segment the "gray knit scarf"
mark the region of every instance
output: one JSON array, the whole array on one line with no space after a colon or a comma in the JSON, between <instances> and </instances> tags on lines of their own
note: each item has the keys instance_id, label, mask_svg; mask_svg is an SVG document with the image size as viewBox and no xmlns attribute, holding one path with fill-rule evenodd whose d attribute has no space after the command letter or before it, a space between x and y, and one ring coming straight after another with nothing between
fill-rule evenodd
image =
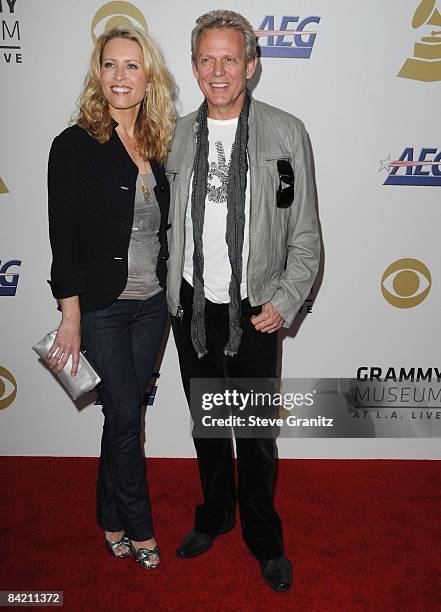
<instances>
[{"instance_id":1,"label":"gray knit scarf","mask_svg":"<svg viewBox=\"0 0 441 612\"><path fill-rule=\"evenodd\" d=\"M231 269L231 277L229 285L229 337L223 352L230 357L237 354L241 339L241 299L240 288L242 276L242 256L245 221L245 200L247 169L248 118L250 99L248 91L239 118L230 160L227 193L227 216L225 237ZM202 236L204 222L208 169L208 155L209 149L207 119L208 106L205 100L199 109L196 120L197 130L197 143L193 169L191 208L194 247L193 256L193 285L194 291L191 330L192 343L200 359L207 353L206 343L205 322L204 264Z\"/></svg>"}]
</instances>

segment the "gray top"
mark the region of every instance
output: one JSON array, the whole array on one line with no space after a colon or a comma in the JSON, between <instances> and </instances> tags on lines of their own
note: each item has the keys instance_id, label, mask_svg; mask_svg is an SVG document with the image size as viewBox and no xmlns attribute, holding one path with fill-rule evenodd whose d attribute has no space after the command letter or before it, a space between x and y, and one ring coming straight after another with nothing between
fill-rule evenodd
<instances>
[{"instance_id":1,"label":"gray top","mask_svg":"<svg viewBox=\"0 0 441 612\"><path fill-rule=\"evenodd\" d=\"M118 299L133 299L144 300L153 296L162 291L156 273L157 259L160 247L158 234L160 225L160 209L154 191L156 184L153 173L137 175L133 224L128 253L128 277L126 286Z\"/></svg>"}]
</instances>

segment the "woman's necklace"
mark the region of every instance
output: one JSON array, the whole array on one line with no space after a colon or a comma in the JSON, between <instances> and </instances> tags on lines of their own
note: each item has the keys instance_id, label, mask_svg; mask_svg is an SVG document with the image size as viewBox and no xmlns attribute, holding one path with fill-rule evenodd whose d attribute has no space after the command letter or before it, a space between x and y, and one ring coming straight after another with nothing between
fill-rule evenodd
<instances>
[{"instance_id":1,"label":"woman's necklace","mask_svg":"<svg viewBox=\"0 0 441 612\"><path fill-rule=\"evenodd\" d=\"M149 202L150 194L150 190L148 186L144 181L141 173L139 173L139 177L141 182L141 191L143 195L144 202L147 203ZM144 159L145 169L147 175L147 165L145 161Z\"/></svg>"},{"instance_id":2,"label":"woman's necklace","mask_svg":"<svg viewBox=\"0 0 441 612\"><path fill-rule=\"evenodd\" d=\"M133 139L126 134L122 133L118 133L119 137L121 140L128 153L134 162L138 153ZM150 190L148 186L144 181L142 177L141 170L138 174L140 179L141 185L141 191L143 195L143 199L145 203L149 203L150 194ZM145 159L141 159L144 164L146 175L147 173L147 162Z\"/></svg>"}]
</instances>

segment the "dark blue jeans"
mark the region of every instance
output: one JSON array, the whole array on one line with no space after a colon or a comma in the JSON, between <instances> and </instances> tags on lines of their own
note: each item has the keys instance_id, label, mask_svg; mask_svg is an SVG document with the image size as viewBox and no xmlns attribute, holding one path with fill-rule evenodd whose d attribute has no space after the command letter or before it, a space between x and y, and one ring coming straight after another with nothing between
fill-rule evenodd
<instances>
[{"instance_id":1,"label":"dark blue jeans","mask_svg":"<svg viewBox=\"0 0 441 612\"><path fill-rule=\"evenodd\" d=\"M140 435L141 431L141 405L146 386L151 377L160 345L167 315L165 295L162 291L148 300L117 300L107 308L83 314L81 318L82 344L102 379L97 389L102 405L104 419L97 487L97 523L107 531L124 531L129 538L135 541L144 541L154 536Z\"/></svg>"}]
</instances>

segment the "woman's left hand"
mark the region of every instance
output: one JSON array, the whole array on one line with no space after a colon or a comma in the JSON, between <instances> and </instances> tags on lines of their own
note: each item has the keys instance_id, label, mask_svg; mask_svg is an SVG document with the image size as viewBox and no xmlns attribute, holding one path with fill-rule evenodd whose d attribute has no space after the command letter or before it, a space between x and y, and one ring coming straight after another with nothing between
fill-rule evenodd
<instances>
[{"instance_id":1,"label":"woman's left hand","mask_svg":"<svg viewBox=\"0 0 441 612\"><path fill-rule=\"evenodd\" d=\"M76 376L79 364L79 357L81 341L80 326L80 312L78 296L74 296L60 300L60 304L63 315L55 340L46 357L50 369L58 374L63 370L70 356L72 355L72 362L71 375Z\"/></svg>"}]
</instances>

